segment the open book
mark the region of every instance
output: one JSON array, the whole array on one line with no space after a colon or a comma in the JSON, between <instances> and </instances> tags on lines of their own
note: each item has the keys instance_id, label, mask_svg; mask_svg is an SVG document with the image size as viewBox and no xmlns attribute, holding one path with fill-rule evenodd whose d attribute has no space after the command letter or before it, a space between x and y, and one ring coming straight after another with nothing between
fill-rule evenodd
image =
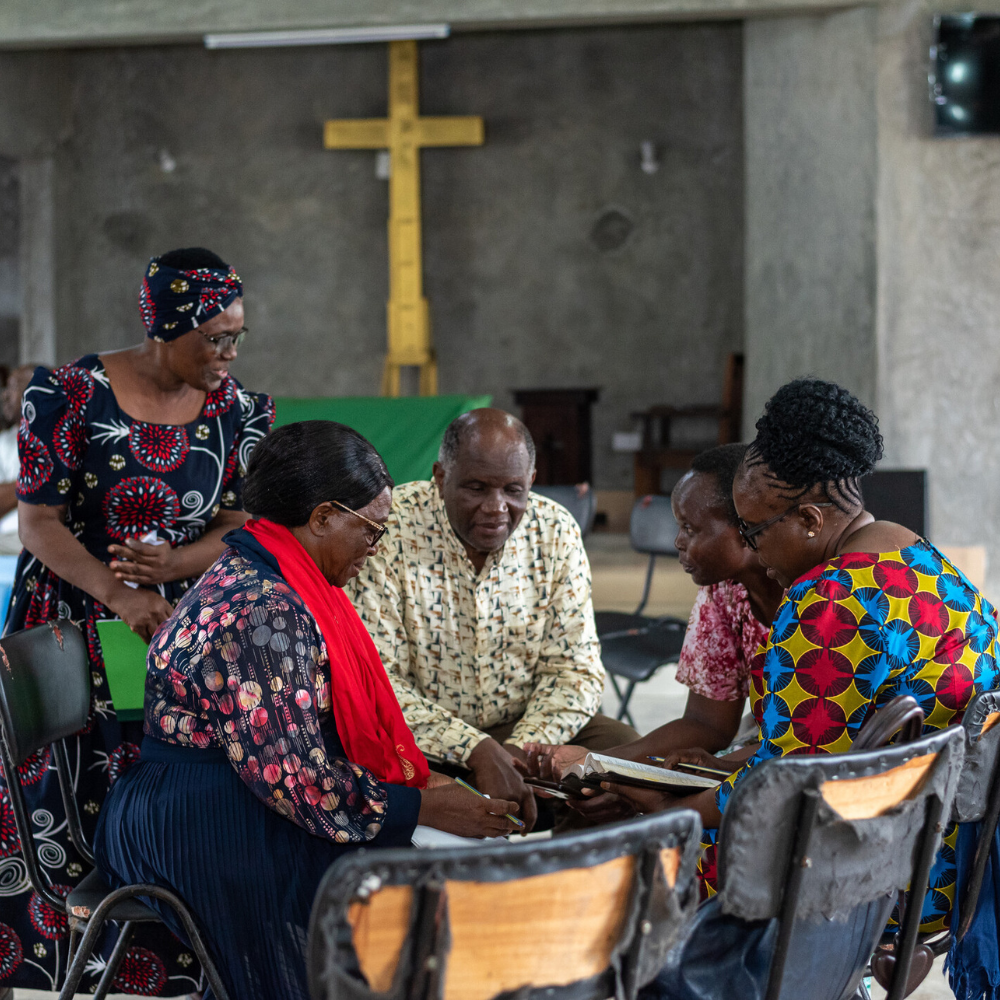
<instances>
[{"instance_id":1,"label":"open book","mask_svg":"<svg viewBox=\"0 0 1000 1000\"><path fill-rule=\"evenodd\" d=\"M563 775L563 780L573 774L584 784L592 787L599 786L601 781L613 781L619 784L673 791L679 794L693 794L703 789L714 788L720 784L719 779L650 765L589 752L583 763L570 766Z\"/></svg>"}]
</instances>

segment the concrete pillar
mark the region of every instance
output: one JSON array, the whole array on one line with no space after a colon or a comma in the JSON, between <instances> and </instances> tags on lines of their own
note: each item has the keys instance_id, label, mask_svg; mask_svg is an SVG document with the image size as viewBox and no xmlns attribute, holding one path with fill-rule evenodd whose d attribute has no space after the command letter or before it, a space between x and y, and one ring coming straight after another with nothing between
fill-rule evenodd
<instances>
[{"instance_id":1,"label":"concrete pillar","mask_svg":"<svg viewBox=\"0 0 1000 1000\"><path fill-rule=\"evenodd\" d=\"M23 308L20 338L20 359L23 364L32 362L51 365L57 361L56 334L56 302L55 169L53 157L47 156L42 158L21 160L21 275Z\"/></svg>"},{"instance_id":2,"label":"concrete pillar","mask_svg":"<svg viewBox=\"0 0 1000 1000\"><path fill-rule=\"evenodd\" d=\"M838 381L871 405L876 399L875 281L875 216L877 147L875 40L876 18L873 8L861 8L835 14L747 20L744 33L746 188L745 296L747 375L744 414L745 435L751 437L764 403L778 386L799 375L810 374Z\"/></svg>"},{"instance_id":3,"label":"concrete pillar","mask_svg":"<svg viewBox=\"0 0 1000 1000\"><path fill-rule=\"evenodd\" d=\"M878 86L879 130L878 261L878 411L891 465L928 468L930 539L944 546L986 546L986 593L994 601L1000 601L1000 302L1000 140L996 135L934 139L926 79L933 13L941 8L926 2L889 2L879 11Z\"/></svg>"}]
</instances>

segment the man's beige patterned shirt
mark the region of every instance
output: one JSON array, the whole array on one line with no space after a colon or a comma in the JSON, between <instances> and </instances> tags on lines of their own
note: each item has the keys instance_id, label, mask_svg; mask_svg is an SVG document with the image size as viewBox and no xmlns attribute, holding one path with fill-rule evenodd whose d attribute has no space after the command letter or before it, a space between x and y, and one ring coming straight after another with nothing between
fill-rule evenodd
<instances>
[{"instance_id":1,"label":"man's beige patterned shirt","mask_svg":"<svg viewBox=\"0 0 1000 1000\"><path fill-rule=\"evenodd\" d=\"M518 745L535 740L557 744L569 742L600 708L605 677L592 611L590 567L576 521L562 506L532 493L523 519L501 550L490 555L478 576L452 526L433 481L408 483L395 489L386 538L347 590L378 647L405 716L423 752L462 762L485 736L481 730L519 719L510 740Z\"/></svg>"}]
</instances>

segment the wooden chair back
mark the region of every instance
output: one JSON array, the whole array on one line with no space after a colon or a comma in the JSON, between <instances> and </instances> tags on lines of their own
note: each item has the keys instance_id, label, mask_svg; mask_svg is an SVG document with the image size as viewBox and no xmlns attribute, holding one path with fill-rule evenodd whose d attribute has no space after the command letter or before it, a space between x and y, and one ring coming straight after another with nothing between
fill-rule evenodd
<instances>
[{"instance_id":1,"label":"wooden chair back","mask_svg":"<svg viewBox=\"0 0 1000 1000\"><path fill-rule=\"evenodd\" d=\"M915 945L932 862L941 843L943 820L949 815L958 786L964 741L960 727L953 727L902 745L832 756L792 756L762 763L739 782L727 804L719 837L720 898L723 911L746 920L778 919L779 927L766 1000L781 997L781 985L796 921L848 914L861 905L884 899L890 912L892 894L912 886L889 993L890 1000L901 1000ZM858 954L844 957L844 967L861 969L876 947L882 928L876 925L870 940L858 939Z\"/></svg>"},{"instance_id":2,"label":"wooden chair back","mask_svg":"<svg viewBox=\"0 0 1000 1000\"><path fill-rule=\"evenodd\" d=\"M311 922L309 952L310 987L313 1000L355 1000L378 997L412 1000L482 1000L515 995L521 1000L557 995L578 1000L602 1000L611 995L634 997L638 988L656 974L672 942L697 906L698 893L694 872L702 826L696 814L686 811L637 819L609 830L595 831L540 843L451 849L390 851L352 855L333 866L319 889Z\"/></svg>"}]
</instances>

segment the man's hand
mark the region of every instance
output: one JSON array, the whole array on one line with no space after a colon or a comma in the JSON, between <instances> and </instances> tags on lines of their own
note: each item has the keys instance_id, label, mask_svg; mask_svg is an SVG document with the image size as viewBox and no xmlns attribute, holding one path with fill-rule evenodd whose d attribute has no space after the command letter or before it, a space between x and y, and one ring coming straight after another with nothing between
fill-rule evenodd
<instances>
[{"instance_id":1,"label":"man's hand","mask_svg":"<svg viewBox=\"0 0 1000 1000\"><path fill-rule=\"evenodd\" d=\"M119 595L107 605L111 611L128 624L132 631L139 635L148 643L159 625L173 613L173 606L158 593L148 590L122 587Z\"/></svg>"},{"instance_id":2,"label":"man's hand","mask_svg":"<svg viewBox=\"0 0 1000 1000\"><path fill-rule=\"evenodd\" d=\"M537 743L527 743L524 747L528 774L549 780L560 780L568 767L574 764L582 763L588 752L586 748L574 745L553 745Z\"/></svg>"},{"instance_id":3,"label":"man's hand","mask_svg":"<svg viewBox=\"0 0 1000 1000\"><path fill-rule=\"evenodd\" d=\"M144 543L134 539L127 539L124 545L109 545L108 550L114 557L109 567L119 580L143 586L150 586L175 581L184 575L179 571L176 551L168 543L152 544Z\"/></svg>"},{"instance_id":4,"label":"man's hand","mask_svg":"<svg viewBox=\"0 0 1000 1000\"><path fill-rule=\"evenodd\" d=\"M520 803L519 815L525 825L522 833L529 833L537 820L537 807L532 790L525 784L514 762L516 755L521 753L520 749L510 744L502 745L488 737L479 743L472 751L467 761L473 775L473 783L478 790L494 799L512 800Z\"/></svg>"}]
</instances>

